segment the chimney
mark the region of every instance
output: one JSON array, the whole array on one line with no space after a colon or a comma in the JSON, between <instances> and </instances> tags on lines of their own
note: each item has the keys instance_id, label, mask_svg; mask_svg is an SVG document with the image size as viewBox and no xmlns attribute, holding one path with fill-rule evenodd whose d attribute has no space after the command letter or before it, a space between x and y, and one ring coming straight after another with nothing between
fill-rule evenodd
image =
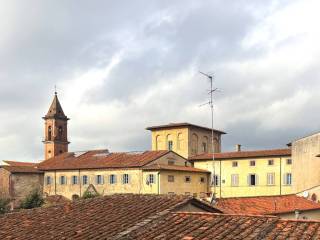
<instances>
[{"instance_id":1,"label":"chimney","mask_svg":"<svg viewBox=\"0 0 320 240\"><path fill-rule=\"evenodd\" d=\"M236 144L235 148L236 146L236 151L239 152L241 152L241 145L240 144Z\"/></svg>"}]
</instances>

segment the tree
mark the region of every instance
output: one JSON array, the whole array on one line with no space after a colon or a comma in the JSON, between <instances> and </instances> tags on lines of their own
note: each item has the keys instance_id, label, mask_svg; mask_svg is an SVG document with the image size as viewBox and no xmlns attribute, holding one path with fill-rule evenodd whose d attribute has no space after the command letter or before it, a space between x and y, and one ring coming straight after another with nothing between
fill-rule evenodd
<instances>
[{"instance_id":1,"label":"tree","mask_svg":"<svg viewBox=\"0 0 320 240\"><path fill-rule=\"evenodd\" d=\"M30 209L40 207L43 205L44 201L43 197L42 196L39 192L40 191L36 190L32 192L21 202L20 208L26 209Z\"/></svg>"},{"instance_id":2,"label":"tree","mask_svg":"<svg viewBox=\"0 0 320 240\"><path fill-rule=\"evenodd\" d=\"M10 201L9 199L1 198L0 198L0 214L3 214L9 211L10 210L10 206L9 205Z\"/></svg>"},{"instance_id":3,"label":"tree","mask_svg":"<svg viewBox=\"0 0 320 240\"><path fill-rule=\"evenodd\" d=\"M99 196L99 194L94 192L88 191L88 190L84 192L82 198L84 199L93 198Z\"/></svg>"}]
</instances>

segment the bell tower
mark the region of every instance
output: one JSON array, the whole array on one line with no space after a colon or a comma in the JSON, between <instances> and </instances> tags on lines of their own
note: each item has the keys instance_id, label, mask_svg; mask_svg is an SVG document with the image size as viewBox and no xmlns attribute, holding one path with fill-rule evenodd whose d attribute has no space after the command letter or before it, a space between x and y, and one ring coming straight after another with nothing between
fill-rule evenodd
<instances>
[{"instance_id":1,"label":"bell tower","mask_svg":"<svg viewBox=\"0 0 320 240\"><path fill-rule=\"evenodd\" d=\"M54 98L52 103L47 114L43 118L45 121L45 133L43 142L45 146L45 160L56 156L63 153L68 152L68 144L69 144L67 132L67 124L69 119L64 113L60 103L56 91L54 97Z\"/></svg>"}]
</instances>

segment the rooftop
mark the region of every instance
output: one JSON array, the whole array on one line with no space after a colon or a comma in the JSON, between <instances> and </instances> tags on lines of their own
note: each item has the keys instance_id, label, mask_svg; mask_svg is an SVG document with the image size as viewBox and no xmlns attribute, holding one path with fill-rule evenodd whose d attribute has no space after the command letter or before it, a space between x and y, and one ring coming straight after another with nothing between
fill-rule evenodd
<instances>
[{"instance_id":1,"label":"rooftop","mask_svg":"<svg viewBox=\"0 0 320 240\"><path fill-rule=\"evenodd\" d=\"M171 165L153 164L154 165L150 165L143 167L143 170L159 170L174 171L191 172L198 172L205 173L209 173L211 172L206 170L190 167L185 166Z\"/></svg>"},{"instance_id":2,"label":"rooftop","mask_svg":"<svg viewBox=\"0 0 320 240\"><path fill-rule=\"evenodd\" d=\"M124 195L114 195L84 200L80 200L50 207L27 210L23 210L19 212L7 214L0 216L0 236L4 239L39 239L117 239L116 236L122 236L128 231L142 227L156 218L164 215L171 211L178 211L182 207L191 204L203 209L204 211L221 212L209 206L200 201L190 197L182 196L146 195L122 194Z\"/></svg>"},{"instance_id":3,"label":"rooftop","mask_svg":"<svg viewBox=\"0 0 320 240\"><path fill-rule=\"evenodd\" d=\"M320 209L320 203L317 203L296 195L283 195L281 196L272 196L250 197L224 198L218 199L216 206L220 209L225 213L240 214L261 214L261 215L285 213L293 212L296 210L302 210L300 211L309 210Z\"/></svg>"},{"instance_id":4,"label":"rooftop","mask_svg":"<svg viewBox=\"0 0 320 240\"><path fill-rule=\"evenodd\" d=\"M161 157L171 152L166 150L155 151L133 152L110 153L105 150L92 150L94 151L80 152L70 152L62 154L44 161L38 164L38 169L45 170L86 169L111 168L138 168L144 166Z\"/></svg>"},{"instance_id":5,"label":"rooftop","mask_svg":"<svg viewBox=\"0 0 320 240\"><path fill-rule=\"evenodd\" d=\"M211 131L212 129L210 128L197 125L185 122L183 123L171 123L163 125L159 125L155 126L147 127L146 130L150 130L165 129L175 128L186 127L196 128L201 129L207 131ZM214 131L219 133L222 134L227 134L221 130L213 129Z\"/></svg>"},{"instance_id":6,"label":"rooftop","mask_svg":"<svg viewBox=\"0 0 320 240\"><path fill-rule=\"evenodd\" d=\"M290 147L285 149L277 149L265 150L245 151L226 152L218 153L214 153L214 158L219 160L228 159L248 158L269 157L287 156L291 156L291 151ZM190 158L188 159L193 161L197 160L208 160L213 158L213 154L211 153L203 153Z\"/></svg>"},{"instance_id":7,"label":"rooftop","mask_svg":"<svg viewBox=\"0 0 320 240\"><path fill-rule=\"evenodd\" d=\"M26 162L8 161L4 161L2 162L6 165L1 165L0 168L2 168L12 173L40 173L42 172L37 169L37 164L35 163Z\"/></svg>"}]
</instances>

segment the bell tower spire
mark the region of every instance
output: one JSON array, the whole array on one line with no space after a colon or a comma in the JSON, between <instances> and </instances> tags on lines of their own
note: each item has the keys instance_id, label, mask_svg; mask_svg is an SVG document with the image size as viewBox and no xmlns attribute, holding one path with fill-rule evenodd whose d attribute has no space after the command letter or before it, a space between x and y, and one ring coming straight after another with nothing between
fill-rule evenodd
<instances>
[{"instance_id":1,"label":"bell tower spire","mask_svg":"<svg viewBox=\"0 0 320 240\"><path fill-rule=\"evenodd\" d=\"M45 160L63 153L68 151L68 144L69 144L67 132L67 124L69 119L64 113L58 98L56 88L55 89L54 98L49 109L49 110L43 119L45 120L45 132L44 137L45 137L43 142L45 146Z\"/></svg>"}]
</instances>

